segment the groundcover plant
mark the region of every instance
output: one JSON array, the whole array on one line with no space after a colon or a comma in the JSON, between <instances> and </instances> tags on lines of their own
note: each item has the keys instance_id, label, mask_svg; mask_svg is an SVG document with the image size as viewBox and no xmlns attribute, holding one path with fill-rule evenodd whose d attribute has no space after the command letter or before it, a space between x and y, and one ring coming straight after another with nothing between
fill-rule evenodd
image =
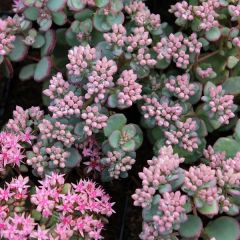
<instances>
[{"instance_id":1,"label":"groundcover plant","mask_svg":"<svg viewBox=\"0 0 240 240\"><path fill-rule=\"evenodd\" d=\"M103 230L108 231L106 219L116 212L111 198L99 184L103 182L115 182L131 176L131 169L138 164L138 150L144 147L143 142L149 142L153 148L153 157L142 164L139 174L139 186L132 194L132 205L142 208L142 231L138 238L145 240L208 239L217 240L240 240L239 216L240 200L240 120L238 120L240 87L240 3L235 0L199 0L179 1L170 7L169 12L177 19L173 25L161 21L160 15L151 13L143 1L117 0L15 0L13 6L14 16L0 18L0 75L11 79L16 61L20 65L19 80L44 81L43 99L46 109L35 106L25 110L19 105L0 133L0 175L4 182L0 190L0 238L5 240L34 239L42 240L55 239L64 240L103 239ZM131 123L127 109L136 109L142 118ZM79 178L73 182L68 180L73 170Z\"/></svg>"}]
</instances>

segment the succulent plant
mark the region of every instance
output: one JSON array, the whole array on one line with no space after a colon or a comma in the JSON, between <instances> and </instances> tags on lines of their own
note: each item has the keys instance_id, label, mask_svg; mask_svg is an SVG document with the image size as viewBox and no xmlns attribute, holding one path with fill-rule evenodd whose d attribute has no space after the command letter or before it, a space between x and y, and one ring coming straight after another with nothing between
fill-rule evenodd
<instances>
[{"instance_id":1,"label":"succulent plant","mask_svg":"<svg viewBox=\"0 0 240 240\"><path fill-rule=\"evenodd\" d=\"M79 176L93 177L106 182L126 177L139 167L144 167L139 176L142 184L132 196L135 205L142 207L143 229L139 239L147 240L168 239L224 239L235 240L239 239L239 226L237 219L240 209L240 164L240 132L239 107L240 84L239 59L240 37L239 26L240 9L238 1L213 0L203 0L179 1L170 7L169 12L176 17L174 26L162 21L160 15L151 13L144 1L98 0L15 0L13 6L16 16L0 19L0 65L1 77L12 78L16 61L22 67L19 72L19 77L23 82L32 79L38 82L43 82L43 101L46 106L45 112L36 107L25 110L18 106L0 135L0 176L5 177L31 171L35 177L43 178L41 184L46 181L51 187L59 181L59 190L64 206L59 205L52 215L41 204L38 193L43 188L35 188L37 193L31 194L36 208L33 212L25 209L25 202L13 207L7 204L7 213L12 215L4 218L9 227L15 221L31 221L29 229L47 234L45 230L49 229L52 238L56 238L63 225L57 225L59 215L79 191L80 186L65 184L62 174L70 175L73 169ZM63 230L63 239L102 239L98 229L85 235L76 233L81 226L81 220L75 225ZM143 136L153 148L154 157L146 163L139 160L138 151L143 143ZM36 229L35 222L45 225L45 229ZM16 239L11 236L4 230L3 237L7 239ZM94 189L95 185L87 181L83 181L90 189ZM108 203L109 210L102 215L111 215L112 204ZM89 218L95 227L96 214ZM25 236L16 236L24 239L30 236L28 232ZM97 199L98 205L105 201ZM20 176L20 181L27 182ZM130 122L129 113L133 115ZM24 185L24 193L28 187ZM81 205L77 211L82 211Z\"/></svg>"}]
</instances>

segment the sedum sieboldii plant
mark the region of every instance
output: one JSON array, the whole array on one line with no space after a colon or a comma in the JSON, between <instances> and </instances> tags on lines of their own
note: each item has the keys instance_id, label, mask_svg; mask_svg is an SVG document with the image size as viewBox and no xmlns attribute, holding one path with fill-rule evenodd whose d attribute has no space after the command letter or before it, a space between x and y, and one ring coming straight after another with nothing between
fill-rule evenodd
<instances>
[{"instance_id":1,"label":"sedum sieboldii plant","mask_svg":"<svg viewBox=\"0 0 240 240\"><path fill-rule=\"evenodd\" d=\"M64 176L68 177L74 169L81 177L92 177L105 182L128 177L135 165L140 165L138 149L144 148L143 141L152 143L154 155L139 174L141 182L132 196L134 205L142 208L143 228L139 239L149 240L170 239L221 239L238 240L240 235L239 225L236 217L239 213L240 201L240 123L238 119L240 86L239 57L240 39L239 28L240 6L239 1L215 0L201 0L179 1L168 10L176 19L174 26L162 21L159 15L151 13L144 1L98 0L14 0L13 10L16 16L0 19L0 67L2 76L11 77L15 62L20 62L19 78L24 81L32 79L43 84L43 101L47 108L44 113L38 106L25 110L18 106L0 134L0 176L30 174L43 179L34 193L28 192L27 180L20 176L8 184L0 202L6 214L0 215L1 238L6 239L24 238L37 239L101 239L101 230L105 221L102 215L110 216L113 212L109 197L91 181L82 180L76 185L65 184ZM22 186L24 194L20 196L19 203L12 199L16 191L11 186L17 181ZM27 198L36 210L25 208ZM26 221L30 224L25 228L17 225ZM9 230L11 225L17 229L14 234ZM83 194L84 204L78 199ZM131 110L134 116L129 118Z\"/></svg>"}]
</instances>

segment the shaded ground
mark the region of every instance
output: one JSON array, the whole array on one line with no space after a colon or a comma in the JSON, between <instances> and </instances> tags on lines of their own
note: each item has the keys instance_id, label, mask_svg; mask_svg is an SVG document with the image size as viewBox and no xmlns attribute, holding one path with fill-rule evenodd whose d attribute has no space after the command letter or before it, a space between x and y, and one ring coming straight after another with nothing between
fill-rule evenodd
<instances>
[{"instance_id":1,"label":"shaded ground","mask_svg":"<svg viewBox=\"0 0 240 240\"><path fill-rule=\"evenodd\" d=\"M112 201L116 203L114 207L116 213L109 220L109 224L106 228L105 235L105 240L135 240L139 239L138 235L141 230L141 225L142 221L141 216L141 209L133 207L132 204L131 196L135 189L141 185L138 176L138 172L142 170L143 166L146 164L146 160L152 158L152 151L151 153L152 146L150 146L148 142L144 142L143 147L137 152L137 162L130 173L130 177L125 180L115 181L111 183L105 184L103 186L112 197ZM43 106L41 98L42 84L33 81L23 82L19 81L16 74L12 80L1 79L1 72L0 75L0 127L11 117L13 111L17 105L21 106L24 108L28 108L32 106ZM170 17L167 11L170 5L177 1L155 0L149 0L147 3L153 13L160 13L162 21L174 22L174 18ZM139 119L137 110L135 108L125 112L130 123L138 123ZM10 5L11 1L9 0L0 0L0 12L5 12L11 9ZM14 69L18 69L18 65L14 65Z\"/></svg>"}]
</instances>

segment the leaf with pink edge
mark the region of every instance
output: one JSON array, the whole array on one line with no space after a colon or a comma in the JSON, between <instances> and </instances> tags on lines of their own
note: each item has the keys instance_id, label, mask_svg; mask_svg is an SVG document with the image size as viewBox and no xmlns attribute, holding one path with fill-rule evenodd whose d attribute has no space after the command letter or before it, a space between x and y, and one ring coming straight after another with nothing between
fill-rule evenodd
<instances>
[{"instance_id":1,"label":"leaf with pink edge","mask_svg":"<svg viewBox=\"0 0 240 240\"><path fill-rule=\"evenodd\" d=\"M56 32L54 30L50 30L45 33L45 43L43 47L41 49L41 54L42 58L44 56L50 55L54 49L56 44Z\"/></svg>"},{"instance_id":2,"label":"leaf with pink edge","mask_svg":"<svg viewBox=\"0 0 240 240\"><path fill-rule=\"evenodd\" d=\"M65 6L66 2L66 0L48 0L47 4L47 8L51 11L53 12L57 12L63 10Z\"/></svg>"},{"instance_id":3,"label":"leaf with pink edge","mask_svg":"<svg viewBox=\"0 0 240 240\"><path fill-rule=\"evenodd\" d=\"M25 66L21 69L21 70L19 74L19 79L23 81L30 80L32 78L33 78L36 66L36 64L30 64Z\"/></svg>"},{"instance_id":4,"label":"leaf with pink edge","mask_svg":"<svg viewBox=\"0 0 240 240\"><path fill-rule=\"evenodd\" d=\"M52 67L52 61L50 57L43 57L38 63L35 70L34 75L34 80L38 82L40 82L46 79L50 75Z\"/></svg>"},{"instance_id":5,"label":"leaf with pink edge","mask_svg":"<svg viewBox=\"0 0 240 240\"><path fill-rule=\"evenodd\" d=\"M9 56L11 60L11 61L16 62L22 61L27 56L28 52L28 47L24 44L23 39L23 37L19 36L18 35L13 43L14 47L14 48L10 54Z\"/></svg>"}]
</instances>

